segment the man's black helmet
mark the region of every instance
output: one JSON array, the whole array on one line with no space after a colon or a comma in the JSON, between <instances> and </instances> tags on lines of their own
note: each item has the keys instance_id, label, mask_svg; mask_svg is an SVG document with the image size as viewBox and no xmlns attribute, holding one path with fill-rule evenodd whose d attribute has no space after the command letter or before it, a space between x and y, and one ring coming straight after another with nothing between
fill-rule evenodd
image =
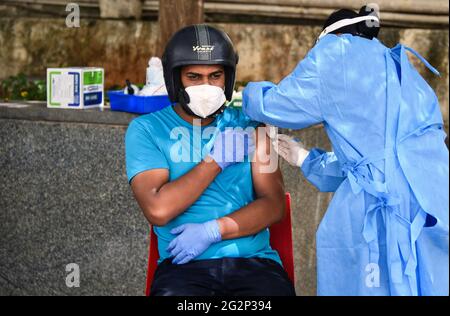
<instances>
[{"instance_id":1,"label":"man's black helmet","mask_svg":"<svg viewBox=\"0 0 450 316\"><path fill-rule=\"evenodd\" d=\"M162 59L165 83L168 91L169 97L172 102L180 102L180 94L182 98L184 94L184 89L181 82L180 70L182 66L191 65L211 65L216 64L224 66L225 76L225 95L227 100L231 102L235 81L236 66L238 62L238 56L228 35L224 32L213 27L203 24L199 24L182 28L173 35L166 46Z\"/></svg>"}]
</instances>

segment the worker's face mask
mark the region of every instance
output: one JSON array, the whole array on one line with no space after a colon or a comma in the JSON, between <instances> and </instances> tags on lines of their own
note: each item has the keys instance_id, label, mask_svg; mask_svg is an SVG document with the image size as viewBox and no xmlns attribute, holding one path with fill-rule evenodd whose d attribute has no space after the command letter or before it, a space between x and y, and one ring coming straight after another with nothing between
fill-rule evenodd
<instances>
[{"instance_id":1,"label":"worker's face mask","mask_svg":"<svg viewBox=\"0 0 450 316\"><path fill-rule=\"evenodd\" d=\"M216 112L225 103L226 99L223 89L219 87L206 84L204 85L199 85L191 86L184 89L189 96L189 101L188 106L194 114L200 117L205 118Z\"/></svg>"}]
</instances>

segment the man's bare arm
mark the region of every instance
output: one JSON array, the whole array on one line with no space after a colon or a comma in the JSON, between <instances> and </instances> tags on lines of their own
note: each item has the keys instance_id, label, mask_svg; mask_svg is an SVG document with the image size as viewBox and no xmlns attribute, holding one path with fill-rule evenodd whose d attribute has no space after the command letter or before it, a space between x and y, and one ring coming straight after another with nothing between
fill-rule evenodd
<instances>
[{"instance_id":1,"label":"man's bare arm","mask_svg":"<svg viewBox=\"0 0 450 316\"><path fill-rule=\"evenodd\" d=\"M148 221L153 225L158 226L164 226L171 220L179 215L193 204L221 171L220 167L213 161L208 162L202 161L190 171L176 180L169 182L169 171L166 169L157 169L141 172L132 179L131 186L134 196Z\"/></svg>"},{"instance_id":2,"label":"man's bare arm","mask_svg":"<svg viewBox=\"0 0 450 316\"><path fill-rule=\"evenodd\" d=\"M261 133L265 138L265 142L258 139L259 133L256 133L256 158L252 163L252 173L254 188L256 194L256 198L253 202L231 214L218 219L222 239L232 239L255 234L275 223L279 222L284 216L285 212L285 197L283 179L279 168L277 167L275 171L268 173L262 172L263 169L267 168L270 163L269 161L265 162L261 161L261 157L266 157L270 154L270 159L274 159L275 152L271 146L270 140L265 133Z\"/></svg>"}]
</instances>

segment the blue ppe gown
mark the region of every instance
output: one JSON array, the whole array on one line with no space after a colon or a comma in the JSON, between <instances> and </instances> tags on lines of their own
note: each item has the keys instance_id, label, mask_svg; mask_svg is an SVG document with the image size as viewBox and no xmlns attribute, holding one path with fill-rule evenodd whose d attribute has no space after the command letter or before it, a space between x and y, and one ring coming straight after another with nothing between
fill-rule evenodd
<instances>
[{"instance_id":1,"label":"blue ppe gown","mask_svg":"<svg viewBox=\"0 0 450 316\"><path fill-rule=\"evenodd\" d=\"M332 144L333 152L329 153L313 148L302 166L305 177L321 191L336 192L319 226L316 237L317 251L318 295L449 295L448 237L449 227L449 156L445 141L442 116L436 95L432 89L409 62L406 51L410 51L423 61L432 72L439 73L413 50L400 44L390 50L376 39L371 40L346 34L340 36L329 34L319 41L293 71L277 85L269 82L249 83L243 94L243 111L254 120L284 128L299 129L322 123Z\"/></svg>"}]
</instances>

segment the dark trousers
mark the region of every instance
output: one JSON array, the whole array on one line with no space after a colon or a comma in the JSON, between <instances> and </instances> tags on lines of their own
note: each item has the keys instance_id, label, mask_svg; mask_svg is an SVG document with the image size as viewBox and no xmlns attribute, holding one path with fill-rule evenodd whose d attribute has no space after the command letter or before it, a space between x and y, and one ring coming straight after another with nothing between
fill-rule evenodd
<instances>
[{"instance_id":1,"label":"dark trousers","mask_svg":"<svg viewBox=\"0 0 450 316\"><path fill-rule=\"evenodd\" d=\"M219 259L199 260L180 265L172 264L171 259L164 260L158 267L155 273L151 291L151 296L295 296L295 289L287 274L281 265L273 260L260 258L225 258Z\"/></svg>"}]
</instances>

